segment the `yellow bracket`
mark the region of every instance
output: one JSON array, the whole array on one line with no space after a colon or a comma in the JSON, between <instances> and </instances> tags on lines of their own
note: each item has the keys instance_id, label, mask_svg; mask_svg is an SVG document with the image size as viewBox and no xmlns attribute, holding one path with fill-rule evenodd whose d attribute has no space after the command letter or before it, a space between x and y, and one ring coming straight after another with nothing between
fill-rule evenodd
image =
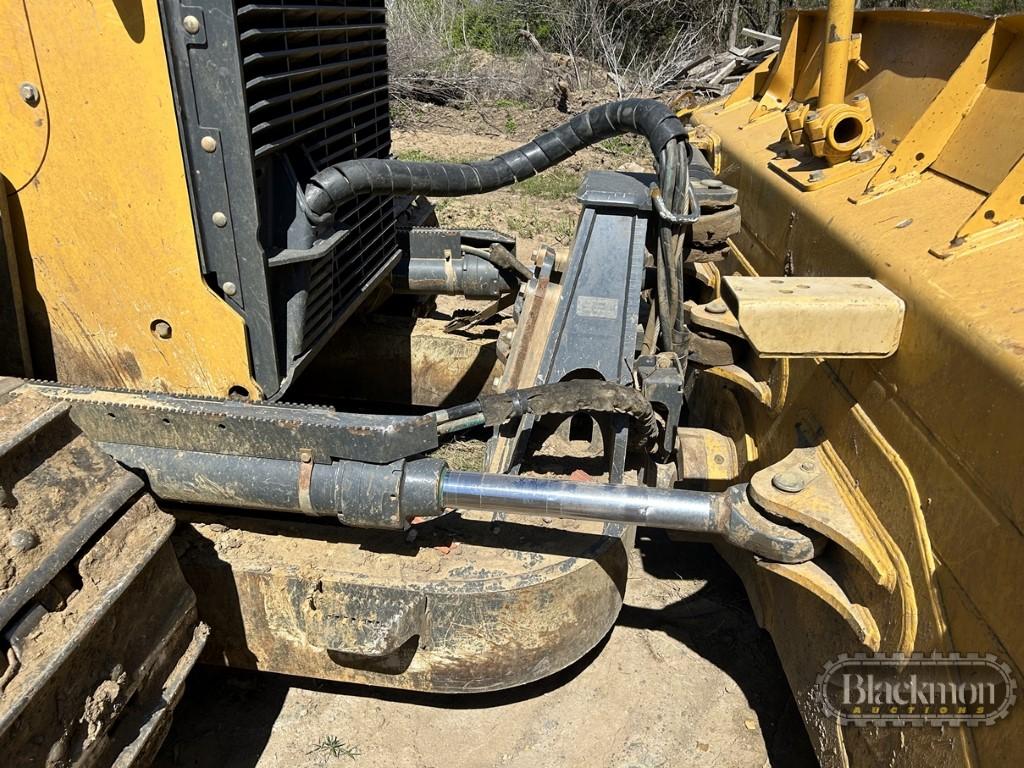
<instances>
[{"instance_id":1,"label":"yellow bracket","mask_svg":"<svg viewBox=\"0 0 1024 768\"><path fill-rule=\"evenodd\" d=\"M939 155L977 99L985 83L993 53L996 26L991 25L950 77L947 83L889 157L869 181L863 194L850 199L856 203L868 202L897 190L912 186L919 182L922 174Z\"/></svg>"},{"instance_id":2,"label":"yellow bracket","mask_svg":"<svg viewBox=\"0 0 1024 768\"><path fill-rule=\"evenodd\" d=\"M931 248L930 252L939 258L947 259L966 254L1020 237L1024 232L1024 156L1022 156L1008 174L960 228L948 246Z\"/></svg>"},{"instance_id":3,"label":"yellow bracket","mask_svg":"<svg viewBox=\"0 0 1024 768\"><path fill-rule=\"evenodd\" d=\"M753 123L783 109L792 100L796 82L797 52L800 18L796 13L789 13L784 21L780 51L774 58L768 82L768 86L748 118L748 123ZM725 102L725 108L747 101L735 94ZM756 70L744 81L744 85L758 74Z\"/></svg>"}]
</instances>

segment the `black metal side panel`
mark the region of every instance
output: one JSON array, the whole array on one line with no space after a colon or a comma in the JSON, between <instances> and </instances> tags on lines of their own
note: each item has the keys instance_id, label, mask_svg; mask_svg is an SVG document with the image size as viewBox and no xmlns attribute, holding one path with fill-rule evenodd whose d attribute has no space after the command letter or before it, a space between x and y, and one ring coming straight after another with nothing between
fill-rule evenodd
<instances>
[{"instance_id":1,"label":"black metal side panel","mask_svg":"<svg viewBox=\"0 0 1024 768\"><path fill-rule=\"evenodd\" d=\"M277 356L266 258L258 237L259 220L233 0L206 0L201 5L175 0L161 0L161 14L177 103L182 140L203 270L211 286L245 317L254 377L268 395L277 391L281 377Z\"/></svg>"},{"instance_id":2,"label":"black metal side panel","mask_svg":"<svg viewBox=\"0 0 1024 768\"><path fill-rule=\"evenodd\" d=\"M269 397L278 396L310 354L327 340L386 275L398 257L393 199L380 196L358 199L338 211L333 225L314 232L300 209L301 189L311 175L332 164L346 159L389 156L390 144L386 30L383 1L300 0L160 0L178 107L196 224L206 278L246 319L254 376Z\"/></svg>"}]
</instances>

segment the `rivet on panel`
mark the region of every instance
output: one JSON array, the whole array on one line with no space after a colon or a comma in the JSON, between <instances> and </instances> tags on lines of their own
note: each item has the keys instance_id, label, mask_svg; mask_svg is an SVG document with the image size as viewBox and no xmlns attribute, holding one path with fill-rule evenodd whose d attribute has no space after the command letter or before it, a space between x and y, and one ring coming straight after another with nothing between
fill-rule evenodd
<instances>
[{"instance_id":1,"label":"rivet on panel","mask_svg":"<svg viewBox=\"0 0 1024 768\"><path fill-rule=\"evenodd\" d=\"M183 26L186 31L191 34L195 34L199 32L201 26L198 18L193 15L188 15L183 18Z\"/></svg>"},{"instance_id":2,"label":"rivet on panel","mask_svg":"<svg viewBox=\"0 0 1024 768\"><path fill-rule=\"evenodd\" d=\"M19 87L19 93L23 101L30 106L35 107L40 102L40 95L36 86L31 83L26 82L21 84Z\"/></svg>"},{"instance_id":3,"label":"rivet on panel","mask_svg":"<svg viewBox=\"0 0 1024 768\"><path fill-rule=\"evenodd\" d=\"M211 218L213 223L218 227L225 227L228 220L226 214L220 211L217 211L213 213Z\"/></svg>"},{"instance_id":4,"label":"rivet on panel","mask_svg":"<svg viewBox=\"0 0 1024 768\"><path fill-rule=\"evenodd\" d=\"M207 135L202 137L201 144L202 149L209 153L213 152L217 149L218 143L216 139L212 136Z\"/></svg>"}]
</instances>

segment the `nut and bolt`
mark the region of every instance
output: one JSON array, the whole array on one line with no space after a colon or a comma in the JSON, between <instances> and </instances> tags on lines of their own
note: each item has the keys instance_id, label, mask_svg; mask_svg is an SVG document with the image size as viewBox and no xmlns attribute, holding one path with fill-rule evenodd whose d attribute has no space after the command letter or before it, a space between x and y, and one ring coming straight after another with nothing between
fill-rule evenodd
<instances>
[{"instance_id":1,"label":"nut and bolt","mask_svg":"<svg viewBox=\"0 0 1024 768\"><path fill-rule=\"evenodd\" d=\"M11 532L9 539L10 546L17 552L22 553L27 552L35 548L40 543L39 538L34 532L27 529L17 529Z\"/></svg>"},{"instance_id":2,"label":"nut and bolt","mask_svg":"<svg viewBox=\"0 0 1024 768\"><path fill-rule=\"evenodd\" d=\"M19 87L19 94L22 100L29 106L34 107L38 105L40 100L40 95L37 87L33 83L24 82Z\"/></svg>"},{"instance_id":3,"label":"nut and bolt","mask_svg":"<svg viewBox=\"0 0 1024 768\"><path fill-rule=\"evenodd\" d=\"M719 298L712 301L705 306L706 311L711 314L721 315L726 313L728 309L726 303L721 299Z\"/></svg>"},{"instance_id":4,"label":"nut and bolt","mask_svg":"<svg viewBox=\"0 0 1024 768\"><path fill-rule=\"evenodd\" d=\"M805 488L806 483L803 477L796 473L791 471L786 471L774 475L771 482L774 487L779 490L788 493L797 493L801 491Z\"/></svg>"},{"instance_id":5,"label":"nut and bolt","mask_svg":"<svg viewBox=\"0 0 1024 768\"><path fill-rule=\"evenodd\" d=\"M172 328L170 324L163 320L159 320L153 324L152 329L153 333L160 339L170 339L172 335Z\"/></svg>"},{"instance_id":6,"label":"nut and bolt","mask_svg":"<svg viewBox=\"0 0 1024 768\"><path fill-rule=\"evenodd\" d=\"M216 139L212 136L206 135L208 136L203 136L200 143L203 150L209 153L213 152L217 149L218 143Z\"/></svg>"},{"instance_id":7,"label":"nut and bolt","mask_svg":"<svg viewBox=\"0 0 1024 768\"><path fill-rule=\"evenodd\" d=\"M222 286L222 289L225 295L230 296L235 296L237 293L237 288L236 284L230 281L226 281Z\"/></svg>"},{"instance_id":8,"label":"nut and bolt","mask_svg":"<svg viewBox=\"0 0 1024 768\"><path fill-rule=\"evenodd\" d=\"M199 19L193 15L188 15L183 18L182 24L185 31L191 34L195 34L199 32L201 25Z\"/></svg>"},{"instance_id":9,"label":"nut and bolt","mask_svg":"<svg viewBox=\"0 0 1024 768\"><path fill-rule=\"evenodd\" d=\"M212 214L211 219L215 226L222 228L226 226L228 220L226 214L220 211L217 211Z\"/></svg>"}]
</instances>

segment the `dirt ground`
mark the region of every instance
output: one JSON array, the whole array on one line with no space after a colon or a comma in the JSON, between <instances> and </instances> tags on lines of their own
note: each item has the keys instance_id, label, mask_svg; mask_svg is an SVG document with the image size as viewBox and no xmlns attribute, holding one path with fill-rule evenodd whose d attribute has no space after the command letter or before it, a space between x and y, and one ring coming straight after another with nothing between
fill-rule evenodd
<instances>
[{"instance_id":1,"label":"dirt ground","mask_svg":"<svg viewBox=\"0 0 1024 768\"><path fill-rule=\"evenodd\" d=\"M673 542L658 532L641 532L632 552L624 606L614 629L596 649L561 673L537 683L504 692L461 696L417 694L205 667L194 673L156 766L277 767L329 766L475 768L498 766L517 768L700 766L797 768L816 764L770 639L756 624L739 581L709 545ZM518 236L522 255L543 243L569 245L576 219L575 189L584 168L639 169L647 165L642 145L614 140L581 153L546 178L470 200L441 200L438 209L442 225L495 228ZM534 111L510 104L476 112L416 106L399 121L394 152L409 159L474 159L505 151L563 118L552 110Z\"/></svg>"}]
</instances>

